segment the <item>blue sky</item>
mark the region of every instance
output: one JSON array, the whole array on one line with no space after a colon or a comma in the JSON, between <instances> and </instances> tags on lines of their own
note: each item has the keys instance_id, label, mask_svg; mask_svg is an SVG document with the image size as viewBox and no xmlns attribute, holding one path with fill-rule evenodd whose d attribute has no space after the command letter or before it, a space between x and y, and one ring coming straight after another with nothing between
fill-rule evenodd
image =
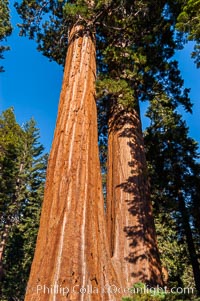
<instances>
[{"instance_id":1,"label":"blue sky","mask_svg":"<svg viewBox=\"0 0 200 301\"><path fill-rule=\"evenodd\" d=\"M32 117L36 120L41 136L41 142L49 152L51 146L56 119L59 98L62 82L63 68L55 63L50 61L36 50L36 43L26 38L18 37L18 30L16 24L19 20L12 8L11 14L12 16L12 22L14 29L13 34L7 40L7 44L11 46L11 50L5 53L5 60L1 61L1 65L3 64L5 72L0 74L0 112L11 106L14 107L17 120L21 125ZM200 143L200 130L199 126L200 112L200 69L197 69L190 57L190 53L192 50L192 45L190 44L176 54L176 58L179 60L181 73L185 81L185 86L191 89L190 97L194 104L192 115L184 113L184 119L186 119L190 129L190 135ZM144 114L144 109L147 105L143 105L142 114ZM143 120L144 126L147 122Z\"/></svg>"}]
</instances>

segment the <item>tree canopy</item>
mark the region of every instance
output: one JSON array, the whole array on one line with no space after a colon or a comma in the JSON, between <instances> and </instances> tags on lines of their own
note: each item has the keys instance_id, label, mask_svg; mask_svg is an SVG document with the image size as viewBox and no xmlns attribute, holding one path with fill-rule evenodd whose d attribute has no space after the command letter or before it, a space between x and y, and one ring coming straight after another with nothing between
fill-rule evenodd
<instances>
[{"instance_id":1,"label":"tree canopy","mask_svg":"<svg viewBox=\"0 0 200 301\"><path fill-rule=\"evenodd\" d=\"M4 41L6 38L6 37L10 35L12 31L12 27L11 25L10 18L9 1L7 0L0 0L0 42ZM9 47L8 46L0 45L0 59L3 59L3 53L4 51L9 49ZM3 67L0 67L0 72L3 71Z\"/></svg>"},{"instance_id":2,"label":"tree canopy","mask_svg":"<svg viewBox=\"0 0 200 301\"><path fill-rule=\"evenodd\" d=\"M182 10L177 19L177 22L176 27L180 32L185 33L186 37L189 41L194 41L195 43L194 51L192 52L192 56L195 60L197 67L200 67L200 1L198 0L190 0L188 1L183 1L183 3Z\"/></svg>"}]
</instances>

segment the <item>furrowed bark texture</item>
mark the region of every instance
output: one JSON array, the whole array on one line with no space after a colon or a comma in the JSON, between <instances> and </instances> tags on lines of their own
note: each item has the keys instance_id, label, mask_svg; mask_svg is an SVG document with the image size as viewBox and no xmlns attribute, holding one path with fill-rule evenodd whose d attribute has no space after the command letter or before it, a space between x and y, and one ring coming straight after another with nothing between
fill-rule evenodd
<instances>
[{"instance_id":1,"label":"furrowed bark texture","mask_svg":"<svg viewBox=\"0 0 200 301\"><path fill-rule=\"evenodd\" d=\"M130 286L134 283L143 282L153 285L162 285L161 267L157 248L156 237L151 204L149 196L149 187L144 147L140 118L137 110L128 111L123 109L119 105L115 105L112 109L109 121L108 158L107 199L107 216L108 236L112 258L118 274L123 278L123 283Z\"/></svg>"},{"instance_id":2,"label":"furrowed bark texture","mask_svg":"<svg viewBox=\"0 0 200 301\"><path fill-rule=\"evenodd\" d=\"M96 71L94 38L77 24L70 32L68 51L55 133L48 166L47 177L44 200L35 254L32 266L25 301L36 301L88 300L120 300L120 295L106 293L104 286L109 284L118 286L117 277L112 266L106 234L104 212L97 138L97 122L95 96L95 77ZM87 289L87 293L79 292L82 286ZM48 288L53 288L54 292L48 291ZM66 288L64 295L62 289Z\"/></svg>"}]
</instances>

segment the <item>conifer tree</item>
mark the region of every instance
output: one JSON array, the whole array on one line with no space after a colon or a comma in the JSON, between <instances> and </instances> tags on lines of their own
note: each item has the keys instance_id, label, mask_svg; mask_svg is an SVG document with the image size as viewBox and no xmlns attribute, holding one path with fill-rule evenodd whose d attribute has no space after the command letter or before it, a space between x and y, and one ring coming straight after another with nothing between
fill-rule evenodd
<instances>
[{"instance_id":1,"label":"conifer tree","mask_svg":"<svg viewBox=\"0 0 200 301\"><path fill-rule=\"evenodd\" d=\"M10 21L9 1L7 0L0 0L0 42L4 41L6 38L6 37L10 35L12 31L12 29ZM9 47L4 45L0 45L0 59L3 59L3 52L9 49ZM1 65L0 67L0 72L4 71L3 70L3 68Z\"/></svg>"},{"instance_id":2,"label":"conifer tree","mask_svg":"<svg viewBox=\"0 0 200 301\"><path fill-rule=\"evenodd\" d=\"M1 125L0 128L1 136L0 157L0 184L1 190L0 197L1 201L0 205L1 211L1 221L0 225L1 233L0 256L0 279L3 275L3 256L5 249L9 233L13 225L18 222L18 217L17 213L19 204L19 200L18 195L21 194L20 171L20 162L19 157L21 153L23 144L22 139L23 131L17 123L12 109L7 109L1 116L0 121Z\"/></svg>"},{"instance_id":3,"label":"conifer tree","mask_svg":"<svg viewBox=\"0 0 200 301\"><path fill-rule=\"evenodd\" d=\"M1 300L15 300L15 298L23 300L31 263L32 261L36 238L38 229L40 212L44 186L46 163L46 155L42 155L44 148L38 141L39 137L39 133L37 128L33 119L28 122L22 127L17 124L14 114L13 109L9 109L1 114L1 138L0 142L1 150L1 176L0 180L1 190L0 200L1 208L1 217L0 221L1 233L1 289L0 296Z\"/></svg>"},{"instance_id":4,"label":"conifer tree","mask_svg":"<svg viewBox=\"0 0 200 301\"><path fill-rule=\"evenodd\" d=\"M147 157L150 164L152 190L156 211L165 216L165 220L169 223L171 218L176 223L177 239L181 240L185 243L190 261L193 271L195 285L198 292L200 291L199 283L200 275L197 247L199 243L199 237L196 230L196 218L194 214L194 207L199 212L199 202L194 196L198 190L198 183L200 168L199 163L196 161L199 157L197 144L188 134L188 129L180 114L176 113L176 107L165 95L155 98L152 102L147 114L151 119L151 124L147 129L145 138L147 149Z\"/></svg>"}]
</instances>

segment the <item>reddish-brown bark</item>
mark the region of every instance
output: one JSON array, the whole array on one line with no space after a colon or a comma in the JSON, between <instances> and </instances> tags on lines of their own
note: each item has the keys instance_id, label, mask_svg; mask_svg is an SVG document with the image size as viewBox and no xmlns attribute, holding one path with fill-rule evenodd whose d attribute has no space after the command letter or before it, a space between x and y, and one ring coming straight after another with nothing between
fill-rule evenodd
<instances>
[{"instance_id":1,"label":"reddish-brown bark","mask_svg":"<svg viewBox=\"0 0 200 301\"><path fill-rule=\"evenodd\" d=\"M69 46L66 60L66 64L56 127L48 165L45 193L38 237L25 300L30 301L38 301L51 300L55 301L70 300L120 300L120 294L107 294L103 290L104 286L109 284L118 286L117 277L112 266L106 234L104 215L97 137L97 122L95 96L95 77L96 71L94 38L80 26L78 25L71 30L69 38ZM85 294L78 292L82 286L88 290ZM62 288L70 291L63 296Z\"/></svg>"},{"instance_id":2,"label":"reddish-brown bark","mask_svg":"<svg viewBox=\"0 0 200 301\"><path fill-rule=\"evenodd\" d=\"M110 244L110 249L112 257L117 273L121 275L124 284L130 286L134 283L138 282L142 282L154 285L162 285L161 267L157 247L154 223L152 215L152 209L149 194L149 188L146 163L140 118L137 110L132 109L131 111L125 110L118 105L113 106L109 121L108 158L107 199L107 215L108 237Z\"/></svg>"}]
</instances>

